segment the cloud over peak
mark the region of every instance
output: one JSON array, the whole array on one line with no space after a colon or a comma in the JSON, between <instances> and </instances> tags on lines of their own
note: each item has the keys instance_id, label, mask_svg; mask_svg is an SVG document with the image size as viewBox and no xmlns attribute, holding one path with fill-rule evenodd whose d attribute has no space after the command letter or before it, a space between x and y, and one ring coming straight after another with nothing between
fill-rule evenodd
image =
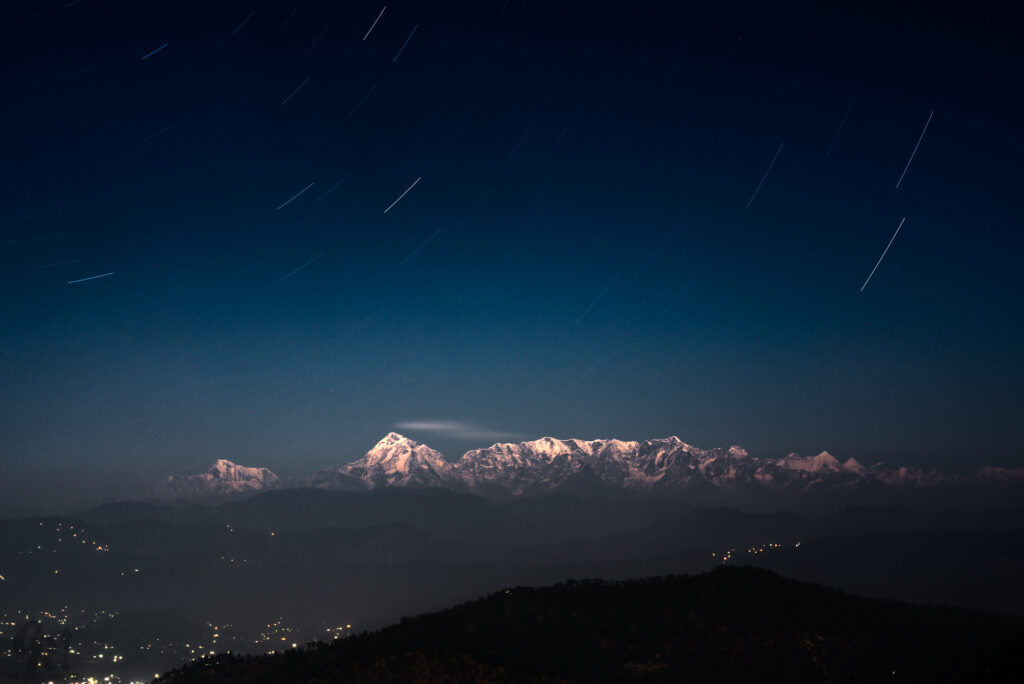
<instances>
[{"instance_id":1,"label":"cloud over peak","mask_svg":"<svg viewBox=\"0 0 1024 684\"><path fill-rule=\"evenodd\" d=\"M527 436L519 433L493 430L470 422L446 420L424 420L407 421L396 423L392 427L397 430L411 432L428 432L445 438L470 441L485 440L512 440L523 439Z\"/></svg>"}]
</instances>

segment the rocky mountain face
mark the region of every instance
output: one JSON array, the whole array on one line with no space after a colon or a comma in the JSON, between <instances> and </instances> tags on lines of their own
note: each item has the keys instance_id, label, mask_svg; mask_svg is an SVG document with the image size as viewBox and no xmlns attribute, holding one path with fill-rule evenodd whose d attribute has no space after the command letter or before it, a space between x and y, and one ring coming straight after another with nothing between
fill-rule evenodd
<instances>
[{"instance_id":1,"label":"rocky mountain face","mask_svg":"<svg viewBox=\"0 0 1024 684\"><path fill-rule=\"evenodd\" d=\"M642 495L671 496L695 492L743 490L808 492L835 488L849 490L860 487L916 488L972 482L1024 481L1024 470L984 466L972 477L950 475L934 470L882 465L865 466L851 458L842 462L827 452L807 457L792 453L778 459L753 456L741 447L701 449L673 437L640 441L559 439L549 437L517 443L498 443L489 447L467 451L454 463L433 449L391 431L363 457L339 467L323 469L296 483L304 487L354 491L393 487L437 487L502 499L559 491L579 492L602 488ZM283 486L279 478L266 468L246 468L221 459L205 474L166 478L157 489L164 499L246 493Z\"/></svg>"}]
</instances>

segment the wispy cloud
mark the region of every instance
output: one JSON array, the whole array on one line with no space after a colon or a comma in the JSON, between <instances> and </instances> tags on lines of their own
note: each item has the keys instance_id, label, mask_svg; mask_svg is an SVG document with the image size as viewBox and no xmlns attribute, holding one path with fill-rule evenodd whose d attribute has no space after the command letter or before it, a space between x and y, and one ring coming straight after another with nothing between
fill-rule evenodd
<instances>
[{"instance_id":1,"label":"wispy cloud","mask_svg":"<svg viewBox=\"0 0 1024 684\"><path fill-rule=\"evenodd\" d=\"M512 440L525 439L527 435L519 433L492 430L469 422L441 420L416 420L397 423L393 426L397 430L413 432L430 432L446 438L464 440Z\"/></svg>"}]
</instances>

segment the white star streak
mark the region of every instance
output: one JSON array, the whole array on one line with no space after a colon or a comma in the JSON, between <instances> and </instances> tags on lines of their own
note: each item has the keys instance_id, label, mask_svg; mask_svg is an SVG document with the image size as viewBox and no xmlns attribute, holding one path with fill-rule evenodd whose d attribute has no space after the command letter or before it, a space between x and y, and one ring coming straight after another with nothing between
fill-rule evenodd
<instances>
[{"instance_id":1,"label":"white star streak","mask_svg":"<svg viewBox=\"0 0 1024 684\"><path fill-rule=\"evenodd\" d=\"M102 274L88 277L70 281L67 281L67 284L71 284L83 282L92 280L102 278L113 275L113 271L108 273Z\"/></svg>"},{"instance_id":2,"label":"white star streak","mask_svg":"<svg viewBox=\"0 0 1024 684\"><path fill-rule=\"evenodd\" d=\"M289 101L307 84L310 79L306 78L293 92L280 103L281 106L285 105Z\"/></svg>"},{"instance_id":3,"label":"white star streak","mask_svg":"<svg viewBox=\"0 0 1024 684\"><path fill-rule=\"evenodd\" d=\"M783 148L784 143L781 143L779 148L772 160L769 166L746 206L746 208L749 208L754 199L763 185Z\"/></svg>"},{"instance_id":4,"label":"white star streak","mask_svg":"<svg viewBox=\"0 0 1024 684\"><path fill-rule=\"evenodd\" d=\"M296 199L312 187L315 183L311 183L303 189L301 190L285 202L278 206L276 210L279 210L286 206Z\"/></svg>"},{"instance_id":5,"label":"white star streak","mask_svg":"<svg viewBox=\"0 0 1024 684\"><path fill-rule=\"evenodd\" d=\"M908 161L903 172L900 177L895 187L898 189L914 158L932 118L934 111L933 109L930 114Z\"/></svg>"},{"instance_id":6,"label":"white star streak","mask_svg":"<svg viewBox=\"0 0 1024 684\"><path fill-rule=\"evenodd\" d=\"M164 44L147 54L141 57L141 60L145 60L167 47L169 43L164 43Z\"/></svg>"},{"instance_id":7,"label":"white star streak","mask_svg":"<svg viewBox=\"0 0 1024 684\"><path fill-rule=\"evenodd\" d=\"M431 241L435 237L441 232L442 228L438 228L435 232L422 243L411 253L402 261L402 265L406 264L410 260Z\"/></svg>"},{"instance_id":8,"label":"white star streak","mask_svg":"<svg viewBox=\"0 0 1024 684\"><path fill-rule=\"evenodd\" d=\"M289 278L299 272L313 263L323 256L325 253L322 252L303 264L292 271L285 276L281 278L281 281L287 280Z\"/></svg>"},{"instance_id":9,"label":"white star streak","mask_svg":"<svg viewBox=\"0 0 1024 684\"><path fill-rule=\"evenodd\" d=\"M896 230L875 266L872 270L867 279L860 289L862 293L866 286L882 261L887 252L905 221L905 217L902 218L899 225Z\"/></svg>"},{"instance_id":10,"label":"white star streak","mask_svg":"<svg viewBox=\"0 0 1024 684\"><path fill-rule=\"evenodd\" d=\"M384 6L380 13L364 36L363 41L365 41L375 27L386 9L386 6Z\"/></svg>"},{"instance_id":11,"label":"white star streak","mask_svg":"<svg viewBox=\"0 0 1024 684\"><path fill-rule=\"evenodd\" d=\"M420 181L422 177L418 177L395 201L391 203L388 208L384 210L385 215L392 208Z\"/></svg>"}]
</instances>

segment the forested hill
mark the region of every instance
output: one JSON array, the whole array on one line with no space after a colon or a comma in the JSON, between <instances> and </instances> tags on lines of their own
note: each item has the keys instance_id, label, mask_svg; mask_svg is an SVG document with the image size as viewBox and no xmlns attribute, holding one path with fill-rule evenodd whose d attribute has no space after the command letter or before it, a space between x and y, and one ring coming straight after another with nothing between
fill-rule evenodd
<instances>
[{"instance_id":1,"label":"forested hill","mask_svg":"<svg viewBox=\"0 0 1024 684\"><path fill-rule=\"evenodd\" d=\"M1024 669L1024 620L951 608L860 598L827 587L786 579L765 570L743 567L724 567L699 576L675 576L623 582L572 581L545 588L511 588L439 613L409 618L394 626L332 644L316 644L278 654L256 657L221 656L194 663L162 675L159 682L617 681L784 681L788 682L945 681L1011 681Z\"/></svg>"}]
</instances>

